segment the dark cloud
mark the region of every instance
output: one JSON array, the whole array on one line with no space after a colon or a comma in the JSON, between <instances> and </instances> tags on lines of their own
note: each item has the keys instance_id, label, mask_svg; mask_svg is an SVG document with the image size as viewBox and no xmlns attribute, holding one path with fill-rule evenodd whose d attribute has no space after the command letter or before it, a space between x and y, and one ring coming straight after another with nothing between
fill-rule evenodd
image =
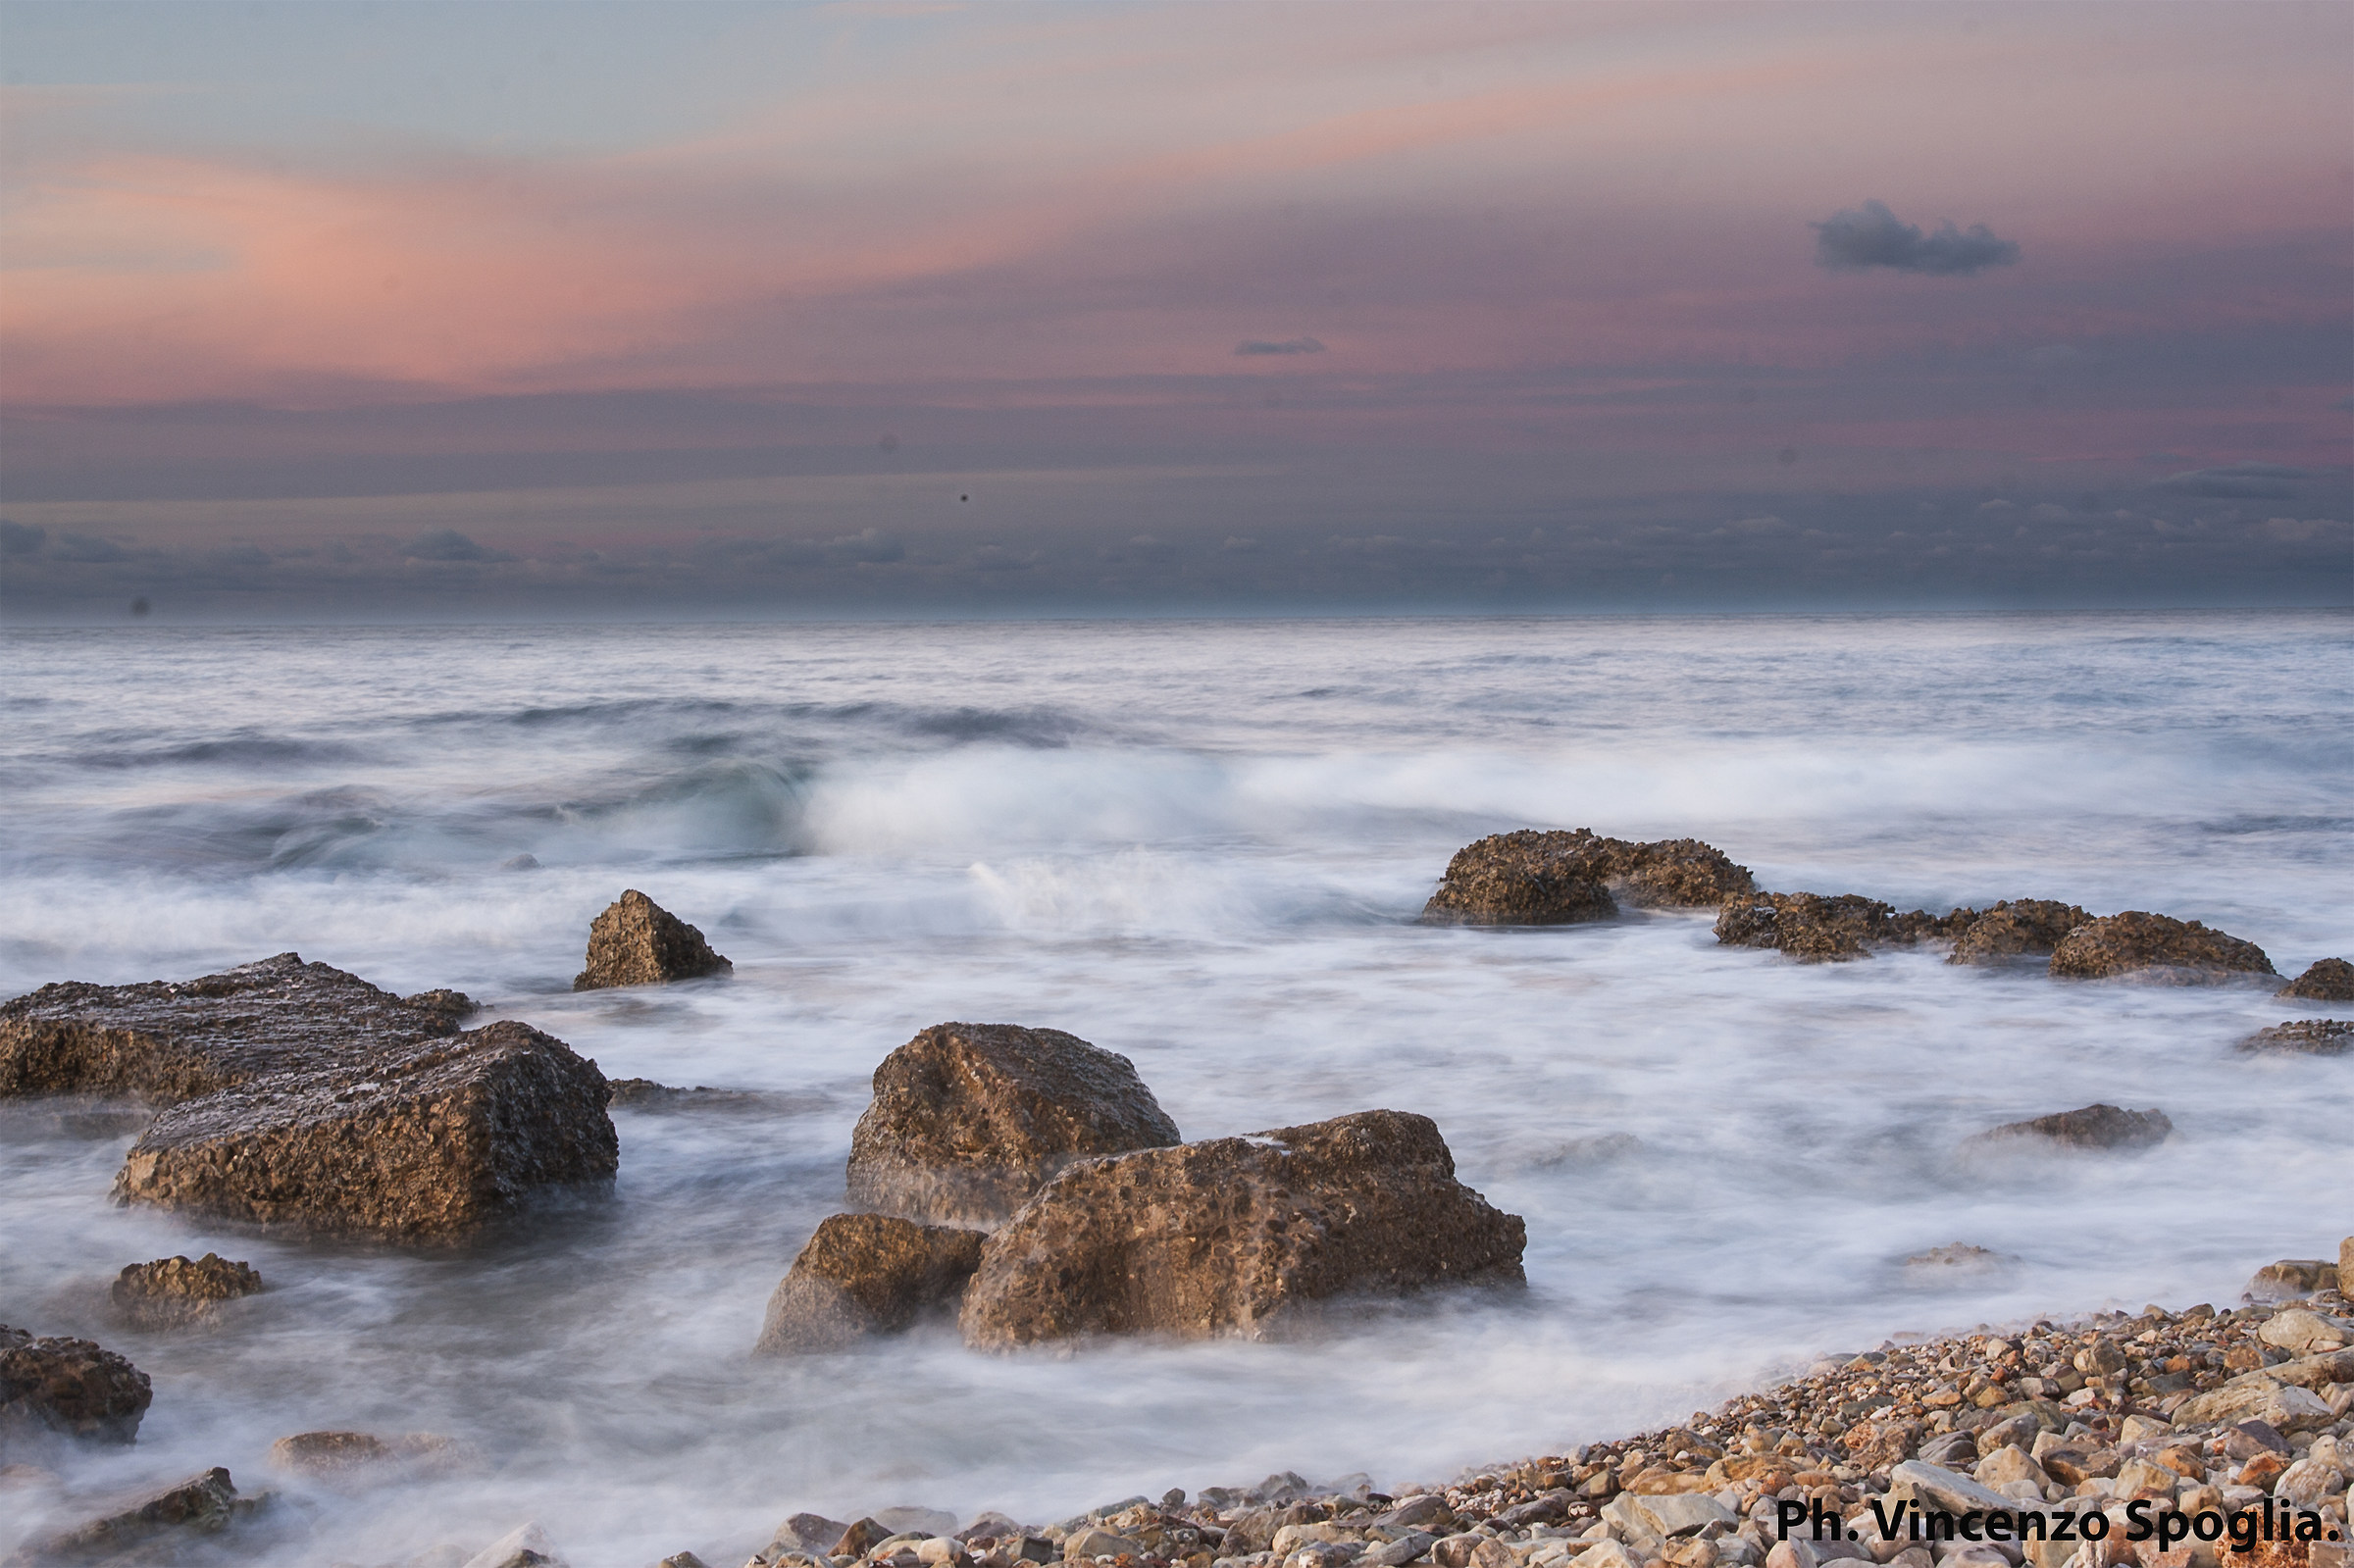
<instances>
[{"instance_id":1,"label":"dark cloud","mask_svg":"<svg viewBox=\"0 0 2354 1568\"><path fill-rule=\"evenodd\" d=\"M1899 220L1883 202L1868 198L1860 208L1844 210L1812 227L1817 231L1817 261L1823 267L1835 270L1884 269L1940 276L1969 276L1988 267L2014 265L2021 256L2018 243L1998 238L1983 223L1962 231L1949 220L1932 233Z\"/></svg>"},{"instance_id":2,"label":"dark cloud","mask_svg":"<svg viewBox=\"0 0 2354 1568\"><path fill-rule=\"evenodd\" d=\"M486 548L457 530L445 528L424 531L402 549L402 555L411 560L453 563L497 563L513 561L515 557L508 553Z\"/></svg>"},{"instance_id":3,"label":"dark cloud","mask_svg":"<svg viewBox=\"0 0 2354 1568\"><path fill-rule=\"evenodd\" d=\"M2226 466L2174 474L2162 482L2166 488L2181 493L2221 499L2286 499L2297 493L2293 481L2307 477L2303 469L2259 462L2243 462Z\"/></svg>"},{"instance_id":4,"label":"dark cloud","mask_svg":"<svg viewBox=\"0 0 2354 1568\"><path fill-rule=\"evenodd\" d=\"M0 557L19 559L29 559L39 554L47 536L46 530L38 526L24 525L0 518Z\"/></svg>"},{"instance_id":5,"label":"dark cloud","mask_svg":"<svg viewBox=\"0 0 2354 1568\"><path fill-rule=\"evenodd\" d=\"M1240 356L1290 355L1322 353L1326 351L1325 345L1312 336L1304 336L1283 340L1245 340L1236 345L1234 353Z\"/></svg>"}]
</instances>

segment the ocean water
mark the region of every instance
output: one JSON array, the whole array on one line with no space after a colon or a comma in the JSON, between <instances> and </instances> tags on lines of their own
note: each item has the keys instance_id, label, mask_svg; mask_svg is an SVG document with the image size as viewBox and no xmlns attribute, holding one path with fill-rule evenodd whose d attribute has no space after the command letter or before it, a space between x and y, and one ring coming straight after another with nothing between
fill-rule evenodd
<instances>
[{"instance_id":1,"label":"ocean water","mask_svg":"<svg viewBox=\"0 0 2354 1568\"><path fill-rule=\"evenodd\" d=\"M280 1563L384 1563L539 1519L579 1568L635 1568L682 1547L736 1563L793 1510L846 1517L899 1503L1049 1519L1137 1492L1364 1471L1386 1488L1679 1417L1824 1352L1988 1321L2234 1296L2253 1267L2354 1232L2354 1058L2242 1058L2232 1042L2260 1025L2320 1013L2265 989L2055 984L2037 971L1950 968L1932 951L1813 969L1715 944L1699 912L1538 932L1423 929L1413 919L1454 848L1520 825L1709 838L1779 890L1863 891L1911 908L2033 895L2198 918L2261 943L2284 973L2354 946L2354 619L2325 613L625 628L12 632L1 644L0 988L188 976L291 948L401 990L448 985L559 1035L613 1075L791 1092L773 1115L618 1113L623 1166L611 1200L550 1214L524 1236L454 1255L314 1243L107 1203L127 1138L73 1138L40 1106L0 1107L0 1321L101 1339L153 1374L156 1399L134 1448L70 1454L0 1506L0 1548L83 1516L96 1498L215 1464L281 1492ZM1116 1342L1006 1356L967 1354L944 1327L843 1355L752 1362L764 1300L816 1222L842 1205L843 1162L873 1066L919 1028L952 1018L1059 1027L1129 1056L1189 1138L1392 1106L1434 1116L1468 1182L1529 1223L1526 1294L1420 1300L1295 1344ZM572 994L589 918L630 885L703 928L734 977L648 990ZM124 1263L210 1249L254 1262L274 1288L203 1336L128 1333L104 1316L104 1286ZM480 1460L447 1479L344 1494L269 1475L270 1441L321 1427L453 1435ZM1992 1124L2098 1100L2168 1111L2177 1135L2138 1156L1970 1155L1961 1140ZM1985 1271L1922 1270L1906 1257L1953 1241L2000 1254Z\"/></svg>"}]
</instances>

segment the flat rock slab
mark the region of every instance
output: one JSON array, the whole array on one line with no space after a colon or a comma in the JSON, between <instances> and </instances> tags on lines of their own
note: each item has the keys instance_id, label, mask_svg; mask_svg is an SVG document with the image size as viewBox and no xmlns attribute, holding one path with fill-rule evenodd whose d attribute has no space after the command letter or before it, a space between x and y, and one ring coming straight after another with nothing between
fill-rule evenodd
<instances>
[{"instance_id":1,"label":"flat rock slab","mask_svg":"<svg viewBox=\"0 0 2354 1568\"><path fill-rule=\"evenodd\" d=\"M131 1443L152 1397L150 1379L126 1358L86 1339L35 1337L28 1332L0 1325L0 1447L15 1439L44 1432L110 1442Z\"/></svg>"},{"instance_id":2,"label":"flat rock slab","mask_svg":"<svg viewBox=\"0 0 2354 1568\"><path fill-rule=\"evenodd\" d=\"M603 1075L554 1037L517 1022L500 1021L478 1031L372 1052L358 1060L309 1071L281 1073L169 1107L133 1144L114 1185L117 1198L227 1217L419 1240L451 1240L517 1210L537 1189L608 1180L618 1167L618 1140L607 1112Z\"/></svg>"},{"instance_id":3,"label":"flat rock slab","mask_svg":"<svg viewBox=\"0 0 2354 1568\"><path fill-rule=\"evenodd\" d=\"M592 921L584 971L572 983L575 990L665 983L732 971L732 962L712 949L699 930L662 909L640 891L630 889Z\"/></svg>"},{"instance_id":4,"label":"flat rock slab","mask_svg":"<svg viewBox=\"0 0 2354 1568\"><path fill-rule=\"evenodd\" d=\"M2159 984L2202 985L2226 983L2240 975L2271 976L2277 973L2260 946L2192 921L2186 922L2148 912L2128 911L2096 919L2071 932L2054 951L2049 971L2055 978L2101 979L2129 977Z\"/></svg>"},{"instance_id":5,"label":"flat rock slab","mask_svg":"<svg viewBox=\"0 0 2354 1568\"><path fill-rule=\"evenodd\" d=\"M1095 1333L1159 1333L1187 1339L1231 1335L1266 1338L1312 1305L1348 1295L1396 1295L1441 1285L1520 1282L1525 1225L1456 1180L1453 1158L1434 1123L1419 1115L1375 1109L1316 1124L1079 1162L1058 1176L988 1240L959 1317L966 1343L990 1349Z\"/></svg>"},{"instance_id":6,"label":"flat rock slab","mask_svg":"<svg viewBox=\"0 0 2354 1568\"><path fill-rule=\"evenodd\" d=\"M1004 1220L1074 1158L1176 1144L1180 1134L1126 1058L1057 1030L953 1023L929 1028L886 1058L873 1075L873 1100L854 1128L846 1174L848 1196L860 1206L939 1225L988 1226Z\"/></svg>"},{"instance_id":7,"label":"flat rock slab","mask_svg":"<svg viewBox=\"0 0 2354 1568\"><path fill-rule=\"evenodd\" d=\"M834 1215L822 1222L771 1297L755 1353L767 1355L844 1349L869 1336L903 1331L924 1313L951 1306L978 1266L984 1236L975 1230L921 1225L894 1215Z\"/></svg>"},{"instance_id":8,"label":"flat rock slab","mask_svg":"<svg viewBox=\"0 0 2354 1568\"><path fill-rule=\"evenodd\" d=\"M72 1093L135 1096L166 1105L213 1092L268 1075L455 1034L460 1011L447 991L404 999L344 972L289 952L193 980L104 986L76 982L53 984L0 1005L0 1097Z\"/></svg>"},{"instance_id":9,"label":"flat rock slab","mask_svg":"<svg viewBox=\"0 0 2354 1568\"><path fill-rule=\"evenodd\" d=\"M2319 1055L2338 1055L2354 1048L2354 1022L2323 1019L2288 1021L2260 1031L2240 1040L2236 1049L2249 1053L2297 1053Z\"/></svg>"},{"instance_id":10,"label":"flat rock slab","mask_svg":"<svg viewBox=\"0 0 2354 1568\"><path fill-rule=\"evenodd\" d=\"M2072 1147L2109 1149L2146 1147L2163 1140L2174 1130L2171 1120L2161 1110L2131 1111L2101 1102L2080 1108L2001 1126L1978 1136L1980 1139L2035 1138Z\"/></svg>"}]
</instances>

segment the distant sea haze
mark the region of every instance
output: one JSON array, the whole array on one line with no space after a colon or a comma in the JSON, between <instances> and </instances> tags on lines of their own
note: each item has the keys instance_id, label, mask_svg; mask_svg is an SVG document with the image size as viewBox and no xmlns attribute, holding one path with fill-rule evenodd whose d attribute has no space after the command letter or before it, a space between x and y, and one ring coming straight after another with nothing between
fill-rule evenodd
<instances>
[{"instance_id":1,"label":"distant sea haze","mask_svg":"<svg viewBox=\"0 0 2354 1568\"><path fill-rule=\"evenodd\" d=\"M2261 944L2283 973L2354 948L2354 622L2342 613L2136 614L299 630L14 631L0 704L0 994L57 980L180 979L291 948L403 993L449 986L562 1037L614 1078L794 1091L767 1118L617 1110L622 1169L611 1201L459 1257L319 1244L106 1202L127 1136L91 1140L35 1106L0 1106L0 1299L38 1328L119 1342L156 1382L137 1448L91 1458L88 1485L229 1465L252 1492L273 1439L325 1428L450 1434L495 1459L471 1474L322 1501L318 1540L352 1561L384 1562L540 1519L578 1568L637 1568L684 1545L738 1561L796 1509L848 1519L900 1503L1046 1521L1139 1492L1366 1471L1383 1489L1663 1423L1796 1362L1901 1335L2118 1307L2232 1300L2254 1266L2335 1241L2354 1058L2240 1056L2234 1041L2299 1011L2264 988L2055 983L2038 969L1947 967L1933 948L1808 968L1714 942L1706 911L1532 931L1423 927L1414 917L1457 847L1519 826L1712 841L1776 890L1865 893L1910 910L2030 896L2195 918ZM939 1328L845 1354L751 1361L765 1299L818 1221L844 1205L844 1158L876 1063L919 1030L948 1020L1051 1026L1126 1055L1188 1138L1390 1107L1434 1117L1466 1182L1528 1224L1526 1295L1430 1296L1300 1342L1111 1343L1060 1354L975 1355ZM210 1250L253 1263L274 1288L218 1336L126 1340L98 1306L123 1264ZM703 929L734 975L665 987L572 993L589 920L629 886ZM1971 1152L1974 1132L2095 1102L2166 1111L2175 1135L2136 1153ZM1956 1242L1993 1255L1969 1271L1904 1261Z\"/></svg>"}]
</instances>

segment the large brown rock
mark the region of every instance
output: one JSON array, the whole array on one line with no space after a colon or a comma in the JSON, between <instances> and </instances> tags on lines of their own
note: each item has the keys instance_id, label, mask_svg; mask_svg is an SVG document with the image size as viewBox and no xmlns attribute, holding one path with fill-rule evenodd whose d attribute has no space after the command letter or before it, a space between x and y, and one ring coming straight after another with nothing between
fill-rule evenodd
<instances>
[{"instance_id":1,"label":"large brown rock","mask_svg":"<svg viewBox=\"0 0 2354 1568\"><path fill-rule=\"evenodd\" d=\"M711 948L699 930L665 911L640 890L630 889L592 921L587 952L587 966L572 984L575 990L665 983L733 970L731 962Z\"/></svg>"},{"instance_id":2,"label":"large brown rock","mask_svg":"<svg viewBox=\"0 0 2354 1568\"><path fill-rule=\"evenodd\" d=\"M2277 993L2283 997L2322 1002L2354 1001L2354 965L2343 959L2331 957L2316 961Z\"/></svg>"},{"instance_id":3,"label":"large brown rock","mask_svg":"<svg viewBox=\"0 0 2354 1568\"><path fill-rule=\"evenodd\" d=\"M853 1204L935 1224L987 1226L1004 1219L1074 1158L1175 1144L1180 1135L1126 1058L1057 1030L952 1023L927 1029L887 1057L873 1075L873 1100L854 1129L847 1168L847 1190Z\"/></svg>"},{"instance_id":4,"label":"large brown rock","mask_svg":"<svg viewBox=\"0 0 2354 1568\"><path fill-rule=\"evenodd\" d=\"M1481 839L1457 852L1421 916L1425 922L1447 924L1530 925L1569 924L1612 918L1620 901L1641 906L1712 907L1755 887L1750 873L1715 848L1694 838L1640 842L1599 836L1583 828L1574 832L1522 830Z\"/></svg>"},{"instance_id":5,"label":"large brown rock","mask_svg":"<svg viewBox=\"0 0 2354 1568\"><path fill-rule=\"evenodd\" d=\"M1909 944L1949 936L1967 925L1973 912L1965 910L1949 916L1932 916L1920 910L1899 913L1891 905L1856 894L1832 895L1762 892L1724 901L1714 930L1719 943L1776 950L1801 963L1844 961L1869 957L1872 946Z\"/></svg>"},{"instance_id":6,"label":"large brown rock","mask_svg":"<svg viewBox=\"0 0 2354 1568\"><path fill-rule=\"evenodd\" d=\"M1352 1295L1390 1295L1470 1282L1520 1282L1525 1227L1456 1180L1453 1158L1435 1124L1420 1115L1374 1109L1315 1124L1079 1162L1060 1174L987 1241L959 1317L964 1340L975 1347L1002 1347L1095 1333L1160 1333L1183 1338L1272 1336L1324 1301Z\"/></svg>"},{"instance_id":7,"label":"large brown rock","mask_svg":"<svg viewBox=\"0 0 2354 1568\"><path fill-rule=\"evenodd\" d=\"M2076 1109L2000 1126L1979 1136L1982 1139L2036 1138L2073 1147L2110 1149L2142 1147L2160 1142L2174 1131L2172 1122L2161 1110L2130 1111L2102 1102Z\"/></svg>"},{"instance_id":8,"label":"large brown rock","mask_svg":"<svg viewBox=\"0 0 2354 1568\"><path fill-rule=\"evenodd\" d=\"M152 1397L149 1378L124 1357L86 1340L39 1337L0 1324L0 1448L38 1431L107 1442L130 1443Z\"/></svg>"},{"instance_id":9,"label":"large brown rock","mask_svg":"<svg viewBox=\"0 0 2354 1568\"><path fill-rule=\"evenodd\" d=\"M2053 952L2049 973L2060 978L2099 979L2125 976L2174 984L2219 984L2242 974L2274 976L2275 968L2259 946L2193 921L2185 922L2149 912L2131 911L2093 920L2072 931Z\"/></svg>"},{"instance_id":10,"label":"large brown rock","mask_svg":"<svg viewBox=\"0 0 2354 1568\"><path fill-rule=\"evenodd\" d=\"M197 1261L183 1255L124 1268L110 1288L110 1297L117 1315L136 1328L171 1329L206 1322L218 1316L223 1302L262 1290L262 1276L246 1263L225 1260L210 1251Z\"/></svg>"},{"instance_id":11,"label":"large brown rock","mask_svg":"<svg viewBox=\"0 0 2354 1568\"><path fill-rule=\"evenodd\" d=\"M1957 929L1954 946L1948 961L1955 964L1993 964L2012 957L2049 955L2074 930L2095 918L2079 907L2050 899L2002 900L1982 911L1957 911Z\"/></svg>"},{"instance_id":12,"label":"large brown rock","mask_svg":"<svg viewBox=\"0 0 2354 1568\"><path fill-rule=\"evenodd\" d=\"M420 1240L451 1240L516 1210L538 1189L610 1179L619 1150L601 1073L559 1040L518 1022L502 1021L466 1034L388 1048L305 1071L279 1073L170 1107L160 1114L130 1149L114 1187L118 1198L228 1217Z\"/></svg>"},{"instance_id":13,"label":"large brown rock","mask_svg":"<svg viewBox=\"0 0 2354 1568\"><path fill-rule=\"evenodd\" d=\"M111 987L76 982L53 984L0 1005L0 1096L71 1093L137 1096L162 1105L207 1094L262 1076L455 1034L459 992L430 992L406 1000L345 972L287 953L185 982L152 982Z\"/></svg>"},{"instance_id":14,"label":"large brown rock","mask_svg":"<svg viewBox=\"0 0 2354 1568\"><path fill-rule=\"evenodd\" d=\"M755 1353L769 1355L846 1348L868 1336L900 1332L928 1312L952 1305L978 1265L984 1234L974 1230L921 1225L896 1216L843 1213L822 1221L772 1296Z\"/></svg>"}]
</instances>

